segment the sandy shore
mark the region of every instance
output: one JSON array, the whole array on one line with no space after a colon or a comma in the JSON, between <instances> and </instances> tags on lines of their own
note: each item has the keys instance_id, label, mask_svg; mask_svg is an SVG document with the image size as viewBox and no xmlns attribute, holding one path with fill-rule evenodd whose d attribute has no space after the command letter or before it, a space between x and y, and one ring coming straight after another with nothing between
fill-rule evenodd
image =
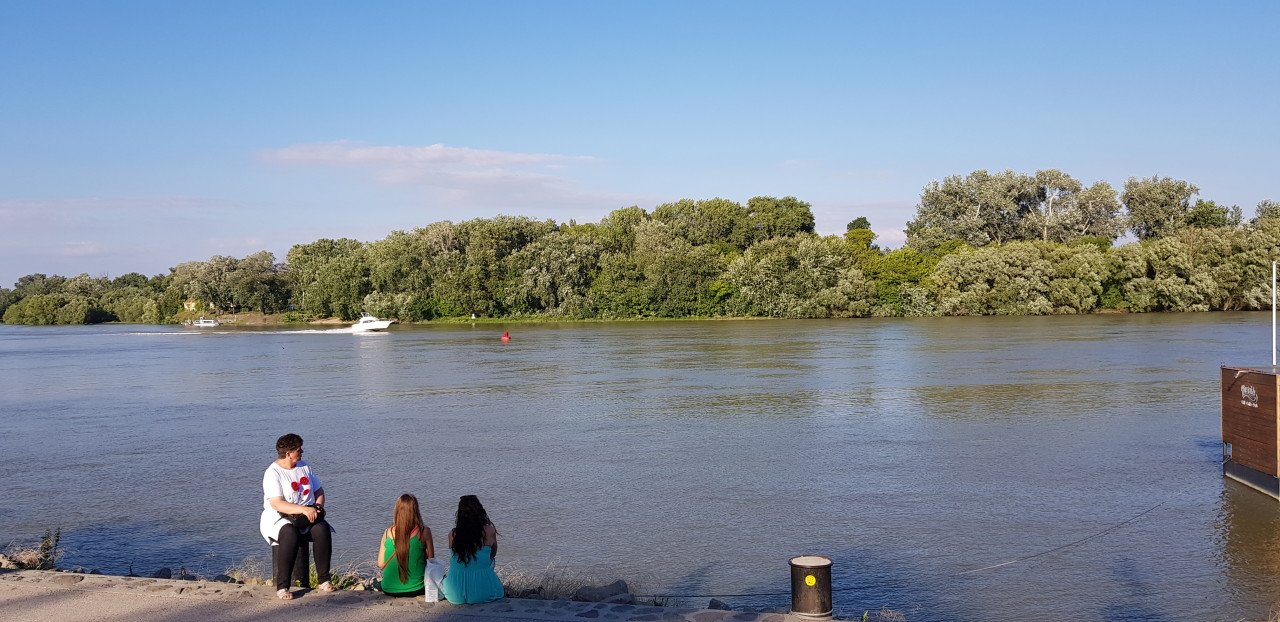
<instances>
[{"instance_id":1,"label":"sandy shore","mask_svg":"<svg viewBox=\"0 0 1280 622\"><path fill-rule=\"evenodd\" d=\"M270 587L199 581L170 580L69 573L52 571L0 570L0 619L20 621L104 621L127 620L143 622L275 621L298 618L313 622L370 622L416 620L451 622L472 622L483 620L514 622L580 622L591 620L618 622L799 622L805 619L795 615L544 600L508 599L484 605L455 606L445 603L426 604L422 599L396 599L375 592L343 591L326 594L313 591L294 591L297 596L292 602L279 601Z\"/></svg>"}]
</instances>

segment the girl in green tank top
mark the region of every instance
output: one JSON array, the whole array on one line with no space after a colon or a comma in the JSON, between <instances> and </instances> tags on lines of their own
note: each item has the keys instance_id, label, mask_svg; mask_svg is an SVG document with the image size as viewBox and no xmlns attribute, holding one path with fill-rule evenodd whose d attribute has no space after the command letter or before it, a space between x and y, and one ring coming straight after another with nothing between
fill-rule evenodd
<instances>
[{"instance_id":1,"label":"girl in green tank top","mask_svg":"<svg viewBox=\"0 0 1280 622\"><path fill-rule=\"evenodd\" d=\"M412 494L401 494L396 503L392 525L383 532L378 552L377 565L382 571L382 591L391 596L418 596L424 593L424 577L427 560L435 557L431 532L422 520L418 501Z\"/></svg>"}]
</instances>

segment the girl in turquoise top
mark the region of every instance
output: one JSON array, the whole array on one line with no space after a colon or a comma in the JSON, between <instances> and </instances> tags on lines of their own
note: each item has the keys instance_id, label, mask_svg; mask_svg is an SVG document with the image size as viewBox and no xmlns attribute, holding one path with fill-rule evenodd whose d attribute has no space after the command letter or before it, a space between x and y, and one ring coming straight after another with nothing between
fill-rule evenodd
<instances>
[{"instance_id":1,"label":"girl in turquoise top","mask_svg":"<svg viewBox=\"0 0 1280 622\"><path fill-rule=\"evenodd\" d=\"M460 497L456 518L456 525L449 535L449 545L452 551L449 569L441 585L441 593L451 604L476 604L494 601L504 597L504 589L494 569L497 543L497 533L484 508L474 494Z\"/></svg>"},{"instance_id":2,"label":"girl in turquoise top","mask_svg":"<svg viewBox=\"0 0 1280 622\"><path fill-rule=\"evenodd\" d=\"M424 577L427 560L434 558L433 539L431 533L422 520L418 500L413 495L405 493L398 498L393 515L393 524L384 531L380 542L377 565L382 571L382 591L391 596L418 596L424 594Z\"/></svg>"}]
</instances>

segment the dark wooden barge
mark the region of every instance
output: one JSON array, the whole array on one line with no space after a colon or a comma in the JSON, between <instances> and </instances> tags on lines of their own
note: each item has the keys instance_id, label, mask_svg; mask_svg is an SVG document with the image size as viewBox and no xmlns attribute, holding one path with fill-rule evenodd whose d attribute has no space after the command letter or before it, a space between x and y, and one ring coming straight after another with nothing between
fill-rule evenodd
<instances>
[{"instance_id":1,"label":"dark wooden barge","mask_svg":"<svg viewBox=\"0 0 1280 622\"><path fill-rule=\"evenodd\" d=\"M1223 450L1223 475L1280 500L1280 427L1277 423L1277 399L1280 380L1280 366L1245 367L1224 365L1221 369L1221 419Z\"/></svg>"}]
</instances>

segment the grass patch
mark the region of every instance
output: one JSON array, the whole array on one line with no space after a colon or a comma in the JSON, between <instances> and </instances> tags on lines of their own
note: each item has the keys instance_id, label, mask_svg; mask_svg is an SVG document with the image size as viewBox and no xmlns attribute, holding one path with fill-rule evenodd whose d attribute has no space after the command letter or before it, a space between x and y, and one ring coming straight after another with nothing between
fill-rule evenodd
<instances>
[{"instance_id":1,"label":"grass patch","mask_svg":"<svg viewBox=\"0 0 1280 622\"><path fill-rule=\"evenodd\" d=\"M862 615L859 619L863 622L908 622L906 615L898 611L885 607L875 611L863 611Z\"/></svg>"},{"instance_id":2,"label":"grass patch","mask_svg":"<svg viewBox=\"0 0 1280 622\"><path fill-rule=\"evenodd\" d=\"M0 567L11 567L17 569L47 570L56 568L61 552L59 548L60 538L60 527L45 532L37 546L16 546L11 544L0 557Z\"/></svg>"},{"instance_id":3,"label":"grass patch","mask_svg":"<svg viewBox=\"0 0 1280 622\"><path fill-rule=\"evenodd\" d=\"M379 575L374 564L367 561L334 560L331 564L331 583L338 590L365 589L374 583L374 578ZM238 583L259 586L274 586L274 579L271 575L271 563L256 557L250 557L226 570L225 574ZM314 589L319 583L314 563L312 562L306 587Z\"/></svg>"},{"instance_id":4,"label":"grass patch","mask_svg":"<svg viewBox=\"0 0 1280 622\"><path fill-rule=\"evenodd\" d=\"M542 571L533 572L508 566L498 567L498 574L508 597L547 600L570 600L576 591L584 587L599 584L597 578L556 568L550 566Z\"/></svg>"}]
</instances>

